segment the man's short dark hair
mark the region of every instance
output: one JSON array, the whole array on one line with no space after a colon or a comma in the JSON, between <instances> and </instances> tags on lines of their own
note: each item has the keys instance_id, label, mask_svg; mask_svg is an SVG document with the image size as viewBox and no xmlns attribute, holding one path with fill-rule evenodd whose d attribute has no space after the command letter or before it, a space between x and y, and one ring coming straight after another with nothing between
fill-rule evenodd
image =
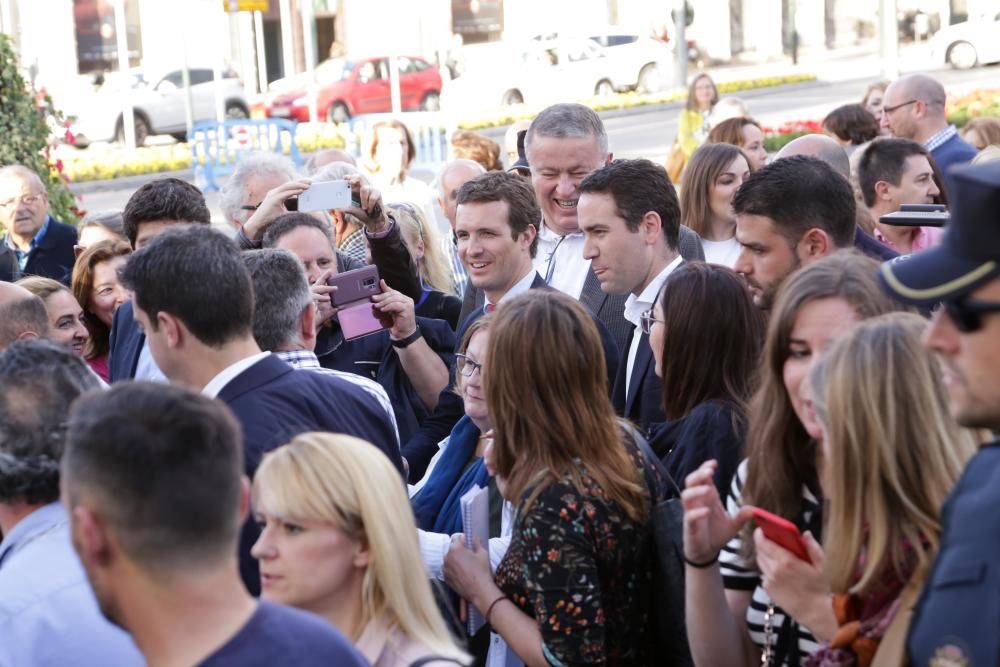
<instances>
[{"instance_id":1,"label":"man's short dark hair","mask_svg":"<svg viewBox=\"0 0 1000 667\"><path fill-rule=\"evenodd\" d=\"M791 245L797 244L809 229L819 228L829 235L837 248L852 248L856 227L856 204L850 183L827 163L814 157L797 155L772 162L749 176L738 190L733 200L733 207L736 215L756 215L770 218Z\"/></svg>"},{"instance_id":2,"label":"man's short dark hair","mask_svg":"<svg viewBox=\"0 0 1000 667\"><path fill-rule=\"evenodd\" d=\"M79 356L63 345L43 340L26 340L13 343L0 356L0 501L20 501L32 505L47 504L59 498L59 464L63 451L66 423L72 402L80 395L99 386L97 378Z\"/></svg>"},{"instance_id":3,"label":"man's short dark hair","mask_svg":"<svg viewBox=\"0 0 1000 667\"><path fill-rule=\"evenodd\" d=\"M252 280L254 296L253 335L259 347L266 351L279 350L298 339L303 311L312 303L312 294L302 264L295 255L288 251L274 248L266 248L257 251L245 252L243 258Z\"/></svg>"},{"instance_id":4,"label":"man's short dark hair","mask_svg":"<svg viewBox=\"0 0 1000 667\"><path fill-rule=\"evenodd\" d=\"M463 184L457 193L456 204L485 203L502 201L508 204L508 223L511 229L512 238L516 239L529 227L534 227L537 232L541 214L534 192L529 182L521 176L506 172L488 172ZM530 247L530 253L533 258L537 250L537 233Z\"/></svg>"},{"instance_id":5,"label":"man's short dark hair","mask_svg":"<svg viewBox=\"0 0 1000 667\"><path fill-rule=\"evenodd\" d=\"M131 255L120 275L123 286L134 292L135 305L146 314L154 331L157 327L157 314L166 312L180 319L191 333L202 343L211 347L220 347L236 338L250 334L253 314L253 296L250 276L233 241L210 227L186 226L174 229L168 229Z\"/></svg>"},{"instance_id":6,"label":"man's short dark hair","mask_svg":"<svg viewBox=\"0 0 1000 667\"><path fill-rule=\"evenodd\" d=\"M300 227L308 227L316 229L322 233L332 242L332 229L329 224L306 213L295 212L284 214L274 219L267 227L262 238L262 248L272 248L276 246L282 237Z\"/></svg>"},{"instance_id":7,"label":"man's short dark hair","mask_svg":"<svg viewBox=\"0 0 1000 667\"><path fill-rule=\"evenodd\" d=\"M240 427L224 404L178 387L150 382L121 382L105 392L92 392L79 400L71 412L62 469L64 488L71 503L84 495L96 503L128 556L146 567L171 569L195 567L201 563L235 557L239 526L243 461Z\"/></svg>"},{"instance_id":8,"label":"man's short dark hair","mask_svg":"<svg viewBox=\"0 0 1000 667\"><path fill-rule=\"evenodd\" d=\"M123 230L126 237L134 249L140 223L152 221L174 221L180 223L197 223L210 224L211 216L202 192L194 185L173 177L167 177L154 180L144 184L133 193L122 212Z\"/></svg>"},{"instance_id":9,"label":"man's short dark hair","mask_svg":"<svg viewBox=\"0 0 1000 667\"><path fill-rule=\"evenodd\" d=\"M930 154L921 144L907 139L895 138L876 139L864 150L858 163L858 176L861 192L866 206L871 207L876 203L875 185L881 180L899 187L909 157L924 156L931 162Z\"/></svg>"},{"instance_id":10,"label":"man's short dark hair","mask_svg":"<svg viewBox=\"0 0 1000 667\"><path fill-rule=\"evenodd\" d=\"M32 296L14 300L0 304L0 350L17 340L20 335L26 332L33 332L42 337L46 336L50 326L47 311L44 303L40 297L33 295Z\"/></svg>"},{"instance_id":11,"label":"man's short dark hair","mask_svg":"<svg viewBox=\"0 0 1000 667\"><path fill-rule=\"evenodd\" d=\"M593 172L583 179L577 189L582 193L592 193L609 194L614 200L618 216L622 218L631 232L636 232L647 212L654 211L661 217L663 234L669 247L676 250L678 246L679 229L681 212L675 189L663 168L646 159L620 160L613 162Z\"/></svg>"}]
</instances>

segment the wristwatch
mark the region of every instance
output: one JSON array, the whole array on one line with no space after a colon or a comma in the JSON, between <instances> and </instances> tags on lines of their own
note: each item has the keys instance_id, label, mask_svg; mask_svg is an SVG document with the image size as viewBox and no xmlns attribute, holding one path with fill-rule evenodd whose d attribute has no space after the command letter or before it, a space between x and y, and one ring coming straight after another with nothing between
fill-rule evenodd
<instances>
[{"instance_id":1,"label":"wristwatch","mask_svg":"<svg viewBox=\"0 0 1000 667\"><path fill-rule=\"evenodd\" d=\"M405 338L399 339L390 339L392 346L398 349L406 348L421 338L422 334L419 326L417 326L413 332Z\"/></svg>"}]
</instances>

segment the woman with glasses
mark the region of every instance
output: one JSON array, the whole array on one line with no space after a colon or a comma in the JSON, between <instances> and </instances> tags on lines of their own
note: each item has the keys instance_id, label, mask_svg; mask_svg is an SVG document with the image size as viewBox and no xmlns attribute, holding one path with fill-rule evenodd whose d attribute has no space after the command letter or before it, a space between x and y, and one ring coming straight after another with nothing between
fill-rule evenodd
<instances>
[{"instance_id":1,"label":"woman with glasses","mask_svg":"<svg viewBox=\"0 0 1000 667\"><path fill-rule=\"evenodd\" d=\"M816 358L835 341L847 335L857 322L902 308L883 292L876 281L877 262L850 251L824 258L794 273L779 290L769 320L756 387L748 412L746 459L739 465L724 505L714 479L718 463L709 460L688 476L683 493L685 574L688 640L696 663L739 667L799 665L836 633L837 625L830 601L830 583L824 574L783 547L753 531L750 521L755 506L791 522L803 533L812 559L822 559L823 496L819 483L823 435L810 404L806 379Z\"/></svg>"},{"instance_id":2,"label":"woman with glasses","mask_svg":"<svg viewBox=\"0 0 1000 667\"><path fill-rule=\"evenodd\" d=\"M652 625L654 555L645 460L626 427L618 421L608 395L603 348L594 320L577 301L556 290L535 289L502 303L496 311L485 361L484 389L495 434L487 453L503 495L518 508L510 546L493 575L485 548L468 549L456 538L448 555L445 568L447 583L474 606L526 665L656 665Z\"/></svg>"},{"instance_id":3,"label":"woman with glasses","mask_svg":"<svg viewBox=\"0 0 1000 667\"><path fill-rule=\"evenodd\" d=\"M650 445L664 463L674 480L680 483L706 461L714 459L718 464L713 478L720 495L724 495L743 456L746 425L746 405L752 395L753 381L764 337L764 320L740 277L729 268L697 262L681 264L666 280L651 312L645 313L641 321L655 359L655 370L662 382L663 411L669 421L651 426Z\"/></svg>"}]
</instances>

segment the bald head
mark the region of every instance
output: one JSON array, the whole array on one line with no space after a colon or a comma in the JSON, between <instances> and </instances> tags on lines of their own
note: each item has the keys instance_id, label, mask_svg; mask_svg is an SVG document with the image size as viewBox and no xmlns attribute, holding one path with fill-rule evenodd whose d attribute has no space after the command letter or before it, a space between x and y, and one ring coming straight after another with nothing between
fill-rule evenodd
<instances>
[{"instance_id":1,"label":"bald head","mask_svg":"<svg viewBox=\"0 0 1000 667\"><path fill-rule=\"evenodd\" d=\"M819 134L808 134L792 141L785 145L776 155L775 160L800 155L814 157L826 163L846 179L850 181L850 163L846 151L837 141L825 135Z\"/></svg>"},{"instance_id":2,"label":"bald head","mask_svg":"<svg viewBox=\"0 0 1000 667\"><path fill-rule=\"evenodd\" d=\"M922 143L946 128L948 124L945 113L946 94L943 86L936 79L924 74L911 74L900 78L890 84L885 91L881 124L883 128L887 128L895 137L913 140Z\"/></svg>"},{"instance_id":3,"label":"bald head","mask_svg":"<svg viewBox=\"0 0 1000 667\"><path fill-rule=\"evenodd\" d=\"M928 112L933 112L944 116L946 94L943 85L932 77L925 74L912 74L904 76L889 85L887 91L896 88L907 98L922 101L928 108Z\"/></svg>"},{"instance_id":4,"label":"bald head","mask_svg":"<svg viewBox=\"0 0 1000 667\"><path fill-rule=\"evenodd\" d=\"M47 312L43 301L23 287L12 283L0 281L0 350L17 340L47 337L49 328Z\"/></svg>"},{"instance_id":5,"label":"bald head","mask_svg":"<svg viewBox=\"0 0 1000 667\"><path fill-rule=\"evenodd\" d=\"M506 154L508 167L516 162L519 158L517 146L518 133L522 131L527 131L531 124L531 120L519 120L512 124L505 133L504 142L504 147Z\"/></svg>"},{"instance_id":6,"label":"bald head","mask_svg":"<svg viewBox=\"0 0 1000 667\"><path fill-rule=\"evenodd\" d=\"M454 230L457 205L456 199L458 191L465 183L478 177L486 172L485 168L477 162L467 159L457 159L451 161L444 166L438 176L439 202L447 218Z\"/></svg>"}]
</instances>

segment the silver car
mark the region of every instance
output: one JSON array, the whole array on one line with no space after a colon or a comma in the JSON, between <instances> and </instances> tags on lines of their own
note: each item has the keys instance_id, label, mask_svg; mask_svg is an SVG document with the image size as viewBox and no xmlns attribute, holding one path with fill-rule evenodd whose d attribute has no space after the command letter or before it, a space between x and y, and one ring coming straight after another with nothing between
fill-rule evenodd
<instances>
[{"instance_id":1,"label":"silver car","mask_svg":"<svg viewBox=\"0 0 1000 667\"><path fill-rule=\"evenodd\" d=\"M180 141L185 141L187 132L184 89L181 69L165 73L154 85L150 85L138 71L130 71L125 77L117 76L111 77L92 98L88 99L78 113L68 113L76 118L69 128L76 137L76 146L83 148L96 141L124 141L122 114L123 107L127 101L133 107L136 144L142 146L150 135L168 134ZM216 119L216 86L211 68L190 68L191 97L194 122ZM242 83L233 72L224 72L220 83L226 118L249 118L249 110Z\"/></svg>"}]
</instances>

